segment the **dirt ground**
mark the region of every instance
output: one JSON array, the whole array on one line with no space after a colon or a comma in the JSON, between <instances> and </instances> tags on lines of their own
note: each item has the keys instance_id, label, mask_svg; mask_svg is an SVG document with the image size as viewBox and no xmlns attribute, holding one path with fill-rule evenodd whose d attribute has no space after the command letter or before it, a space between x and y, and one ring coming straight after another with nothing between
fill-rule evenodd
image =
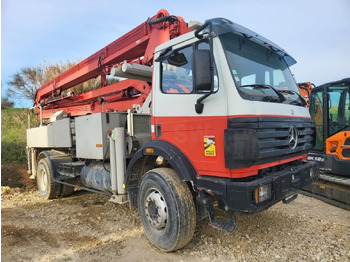
<instances>
[{"instance_id":1,"label":"dirt ground","mask_svg":"<svg viewBox=\"0 0 350 262\"><path fill-rule=\"evenodd\" d=\"M1 261L140 261L295 261L350 261L350 212L302 195L288 205L280 203L258 215L250 216L237 216L237 229L233 232L225 233L208 226L208 220L199 222L193 239L185 248L173 253L163 253L148 242L141 225L137 210L129 210L128 205L118 205L108 202L108 198L102 195L83 192L76 192L70 197L49 201L41 199L35 185L35 181L29 180L24 167L2 167L1 182Z\"/></svg>"}]
</instances>

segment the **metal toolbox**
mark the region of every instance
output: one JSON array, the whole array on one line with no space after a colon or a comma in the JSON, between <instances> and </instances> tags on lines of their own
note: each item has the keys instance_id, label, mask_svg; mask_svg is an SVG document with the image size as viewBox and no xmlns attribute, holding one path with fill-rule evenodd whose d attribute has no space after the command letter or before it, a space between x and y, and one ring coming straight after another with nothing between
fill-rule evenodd
<instances>
[{"instance_id":1,"label":"metal toolbox","mask_svg":"<svg viewBox=\"0 0 350 262\"><path fill-rule=\"evenodd\" d=\"M109 145L107 137L107 130L111 130L117 127L126 127L126 113L113 112L111 113L99 113L78 117L75 118L76 144L76 158L95 159L100 160L105 158L109 158L109 154L108 149Z\"/></svg>"}]
</instances>

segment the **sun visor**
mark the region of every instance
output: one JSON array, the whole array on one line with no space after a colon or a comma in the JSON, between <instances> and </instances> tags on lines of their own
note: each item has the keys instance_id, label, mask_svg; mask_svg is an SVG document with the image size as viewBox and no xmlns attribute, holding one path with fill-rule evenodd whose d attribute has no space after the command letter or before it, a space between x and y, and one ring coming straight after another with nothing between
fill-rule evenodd
<instances>
[{"instance_id":1,"label":"sun visor","mask_svg":"<svg viewBox=\"0 0 350 262\"><path fill-rule=\"evenodd\" d=\"M214 18L205 21L205 23L212 22L213 30L216 35L220 35L231 32L242 36L248 39L268 48L280 56L283 57L287 65L290 66L294 65L297 61L292 57L285 51L277 45L269 40L259 35L253 31L229 20L224 18Z\"/></svg>"}]
</instances>

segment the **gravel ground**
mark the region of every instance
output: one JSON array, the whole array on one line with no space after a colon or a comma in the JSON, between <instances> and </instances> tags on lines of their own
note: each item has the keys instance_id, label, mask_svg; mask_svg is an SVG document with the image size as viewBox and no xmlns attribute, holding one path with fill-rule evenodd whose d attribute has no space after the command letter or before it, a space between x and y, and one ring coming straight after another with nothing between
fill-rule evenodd
<instances>
[{"instance_id":1,"label":"gravel ground","mask_svg":"<svg viewBox=\"0 0 350 262\"><path fill-rule=\"evenodd\" d=\"M1 261L155 261L291 261L350 261L350 212L330 205L315 199L301 195L294 201L287 205L280 203L269 209L259 214L251 216L237 216L237 229L233 232L225 233L208 226L208 220L199 222L193 240L184 248L173 253L163 253L148 242L141 225L137 210L129 210L128 205L118 205L108 202L108 198L102 195L81 192L76 192L70 197L49 201L41 199L38 192L31 186L27 185L25 189L19 188L1 187Z\"/></svg>"},{"instance_id":2,"label":"gravel ground","mask_svg":"<svg viewBox=\"0 0 350 262\"><path fill-rule=\"evenodd\" d=\"M279 204L257 215L251 216L237 216L238 229L230 233L221 232L207 225L208 219L199 223L193 239L188 246L176 252L167 254L158 250L147 241L140 223L137 210L129 210L127 205L116 205L108 202L108 198L96 194L76 193L72 196L67 198L47 201L42 199L36 191L28 192L2 187L1 227L2 231L2 261L105 261L109 260L124 261L152 261L156 260L175 261L300 261L350 261L350 212L329 205L317 200L301 195L295 201L288 205Z\"/></svg>"}]
</instances>

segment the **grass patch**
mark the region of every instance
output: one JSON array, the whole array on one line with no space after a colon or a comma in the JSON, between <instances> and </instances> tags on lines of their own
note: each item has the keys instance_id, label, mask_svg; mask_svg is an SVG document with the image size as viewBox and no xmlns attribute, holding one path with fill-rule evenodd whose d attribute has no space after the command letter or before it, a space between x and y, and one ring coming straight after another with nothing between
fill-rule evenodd
<instances>
[{"instance_id":1,"label":"grass patch","mask_svg":"<svg viewBox=\"0 0 350 262\"><path fill-rule=\"evenodd\" d=\"M1 112L1 158L2 164L22 164L26 162L26 154L25 150L26 144L26 132L28 119L27 116L27 109L9 108L11 109L2 109ZM34 117L33 117L32 121L36 121Z\"/></svg>"}]
</instances>

